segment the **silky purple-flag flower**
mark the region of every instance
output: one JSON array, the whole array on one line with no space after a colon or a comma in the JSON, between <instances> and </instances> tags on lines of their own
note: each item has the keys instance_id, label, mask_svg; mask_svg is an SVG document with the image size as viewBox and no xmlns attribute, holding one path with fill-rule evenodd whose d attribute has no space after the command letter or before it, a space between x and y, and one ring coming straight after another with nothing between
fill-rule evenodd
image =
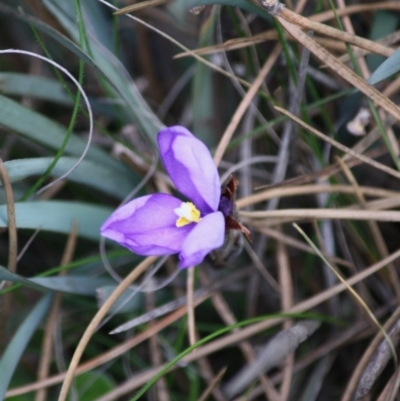
<instances>
[{"instance_id":1,"label":"silky purple-flag flower","mask_svg":"<svg viewBox=\"0 0 400 401\"><path fill-rule=\"evenodd\" d=\"M170 195L161 193L140 197L131 201L117 209L104 223L101 228L101 235L115 241L137 254L145 256L178 254L180 260L179 267L184 268L200 264L208 253L222 246L224 242L225 232L225 217L218 209L221 196L221 185L218 172L208 149L204 144L185 128L181 126L173 126L160 131L157 137L161 158L168 173L177 190L189 200L183 201Z\"/></svg>"}]
</instances>

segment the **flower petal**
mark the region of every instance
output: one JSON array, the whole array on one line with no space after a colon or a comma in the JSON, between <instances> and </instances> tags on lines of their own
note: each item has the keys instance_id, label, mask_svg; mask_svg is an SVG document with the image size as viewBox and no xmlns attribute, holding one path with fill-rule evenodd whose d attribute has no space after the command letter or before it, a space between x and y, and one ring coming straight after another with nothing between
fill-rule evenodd
<instances>
[{"instance_id":1,"label":"flower petal","mask_svg":"<svg viewBox=\"0 0 400 401\"><path fill-rule=\"evenodd\" d=\"M166 255L180 252L182 244L185 239L195 225L196 222L180 228L175 227L178 216L175 214L174 209L180 206L182 201L170 195L164 194L155 194L135 199L117 209L105 222L101 228L101 235L115 241L139 255Z\"/></svg>"},{"instance_id":2,"label":"flower petal","mask_svg":"<svg viewBox=\"0 0 400 401\"><path fill-rule=\"evenodd\" d=\"M198 139L185 128L181 126L173 126L160 131L158 135L158 142L162 159L166 169L177 189L184 195L193 202L198 209L204 214L217 211L221 192L221 185L218 173L208 148Z\"/></svg>"},{"instance_id":3,"label":"flower petal","mask_svg":"<svg viewBox=\"0 0 400 401\"><path fill-rule=\"evenodd\" d=\"M207 215L193 228L184 241L182 245L182 249L179 255L180 262L178 267L185 268L200 264L209 252L222 246L224 242L225 232L225 220L221 212L216 212Z\"/></svg>"}]
</instances>

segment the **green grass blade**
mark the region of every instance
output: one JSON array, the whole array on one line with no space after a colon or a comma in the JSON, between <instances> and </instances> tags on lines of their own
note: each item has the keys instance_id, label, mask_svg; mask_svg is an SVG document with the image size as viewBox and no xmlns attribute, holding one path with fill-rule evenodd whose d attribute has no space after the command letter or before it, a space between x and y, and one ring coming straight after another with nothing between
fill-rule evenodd
<instances>
[{"instance_id":1,"label":"green grass blade","mask_svg":"<svg viewBox=\"0 0 400 401\"><path fill-rule=\"evenodd\" d=\"M69 96L65 93L61 84L57 81L48 77L27 75L29 74L7 72L0 72L0 93L21 96L31 96L43 100L54 102L59 104L72 106L72 101Z\"/></svg>"},{"instance_id":2,"label":"green grass blade","mask_svg":"<svg viewBox=\"0 0 400 401\"><path fill-rule=\"evenodd\" d=\"M213 84L213 71L203 63L196 61L194 79L193 83L191 100L193 112L193 131L207 146L212 147L216 145L215 124L213 124L213 118L216 106L214 97ZM203 24L200 34L198 47L205 47L214 44L215 26L217 19L217 13L215 7ZM210 60L210 56L205 58Z\"/></svg>"},{"instance_id":3,"label":"green grass blade","mask_svg":"<svg viewBox=\"0 0 400 401\"><path fill-rule=\"evenodd\" d=\"M90 296L96 296L96 289L106 286L111 286L116 283L114 280L106 278L75 276L38 277L30 278L26 278L11 272L0 265L0 280L10 281L14 283L23 284L34 289L44 291L52 290L72 294Z\"/></svg>"},{"instance_id":4,"label":"green grass blade","mask_svg":"<svg viewBox=\"0 0 400 401\"><path fill-rule=\"evenodd\" d=\"M372 85L377 83L392 76L400 71L400 49L397 49L394 53L379 66L370 77L367 82Z\"/></svg>"},{"instance_id":5,"label":"green grass blade","mask_svg":"<svg viewBox=\"0 0 400 401\"><path fill-rule=\"evenodd\" d=\"M80 164L66 179L66 180L82 184L89 187L96 189L121 200L125 198L138 182L133 174L120 174L119 171L89 160L83 160ZM50 157L34 158L12 160L4 163L6 168L11 182L17 182L32 176L43 174L54 159ZM50 175L54 177L58 177L62 175L72 167L76 162L78 158L68 157L61 157L58 161ZM96 178L101 177L101 179Z\"/></svg>"},{"instance_id":6,"label":"green grass blade","mask_svg":"<svg viewBox=\"0 0 400 401\"><path fill-rule=\"evenodd\" d=\"M18 103L4 96L0 95L0 124L4 127L16 132L33 141L52 149L58 150L62 143L67 132L65 127L38 113L25 107ZM121 164L114 159L106 152L92 145L87 154L87 158L111 167L121 172L126 171ZM80 157L87 143L75 135L72 135L66 148L66 153Z\"/></svg>"},{"instance_id":7,"label":"green grass blade","mask_svg":"<svg viewBox=\"0 0 400 401\"><path fill-rule=\"evenodd\" d=\"M101 225L112 212L111 208L77 202L61 201L42 201L38 202L15 203L16 223L18 228L50 231L58 233L69 234L75 221L78 225L78 235L85 238L98 241L100 236L99 231ZM7 227L7 205L0 205L0 227L4 228Z\"/></svg>"},{"instance_id":8,"label":"green grass blade","mask_svg":"<svg viewBox=\"0 0 400 401\"><path fill-rule=\"evenodd\" d=\"M397 28L399 22L399 18L397 13L390 12L385 10L377 10L374 14L372 23L371 30L369 37L372 41L376 41L395 32ZM380 55L374 54L368 54L366 57L367 65L371 71L375 71L379 66L379 65L385 61L385 57Z\"/></svg>"},{"instance_id":9,"label":"green grass blade","mask_svg":"<svg viewBox=\"0 0 400 401\"><path fill-rule=\"evenodd\" d=\"M19 12L9 6L0 3L0 12L5 14L8 17L16 18L29 24L54 39L61 45L69 50L93 69L95 73L109 85L123 99L126 112L129 116L138 114L144 124L154 137L162 125L161 123L150 109L142 98L140 93L122 65L114 56L105 49L98 51L108 65L109 63L112 77L117 81L118 85L116 86L113 80L109 78L109 71L100 69L97 61L93 60L90 56L83 51L72 41L48 25L36 18ZM77 39L78 32L74 19L68 24L76 34ZM115 69L111 66L115 64L118 67Z\"/></svg>"},{"instance_id":10,"label":"green grass blade","mask_svg":"<svg viewBox=\"0 0 400 401\"><path fill-rule=\"evenodd\" d=\"M20 13L15 9L4 4L0 3L0 12L6 14L7 17L11 17L25 22L33 26L40 31L44 33L55 40L61 45L72 52L74 54L81 59L83 59L85 63L95 70L102 78L107 79L107 76L103 74L103 72L99 70L95 62L85 53L72 41L50 26L44 23L40 20L34 17L30 16L26 14ZM109 82L111 85L113 83Z\"/></svg>"},{"instance_id":11,"label":"green grass blade","mask_svg":"<svg viewBox=\"0 0 400 401\"><path fill-rule=\"evenodd\" d=\"M40 76L34 76L22 73L6 72L0 72L0 92L5 95L20 96L28 96L36 99L73 107L73 102L70 96L66 94L64 89L60 82L52 78ZM92 109L96 113L114 120L117 116L112 106L120 106L121 102L116 99L106 98L90 98Z\"/></svg>"},{"instance_id":12,"label":"green grass blade","mask_svg":"<svg viewBox=\"0 0 400 401\"><path fill-rule=\"evenodd\" d=\"M95 296L97 289L105 285L110 285L116 281L106 278L87 277L79 276L59 276L55 277L42 277L28 279L31 281L44 287L66 293L89 296Z\"/></svg>"},{"instance_id":13,"label":"green grass blade","mask_svg":"<svg viewBox=\"0 0 400 401\"><path fill-rule=\"evenodd\" d=\"M132 290L128 289L120 295L118 299L111 308L108 313L111 314L116 314L131 313L139 311L142 308L144 300L143 293L137 291L132 297ZM100 304L104 303L114 291L116 287L115 283L114 285L109 285L99 288L97 293L99 296Z\"/></svg>"},{"instance_id":14,"label":"green grass blade","mask_svg":"<svg viewBox=\"0 0 400 401\"><path fill-rule=\"evenodd\" d=\"M75 379L75 386L78 396L79 401L94 401L98 399L103 395L115 388L116 384L107 373L100 371L89 371L77 376ZM69 399L72 400L76 398L72 397Z\"/></svg>"},{"instance_id":15,"label":"green grass blade","mask_svg":"<svg viewBox=\"0 0 400 401\"><path fill-rule=\"evenodd\" d=\"M44 296L35 306L21 325L8 346L0 362L0 399L3 400L11 379L14 373L18 363L25 349L33 334L45 316L50 307L52 301L53 295L50 293Z\"/></svg>"},{"instance_id":16,"label":"green grass blade","mask_svg":"<svg viewBox=\"0 0 400 401\"><path fill-rule=\"evenodd\" d=\"M117 58L93 36L89 36L90 49L97 66L117 90L118 93L125 102L130 114L146 136L155 143L157 133L163 126L163 125L147 104L133 81L129 76L126 70ZM67 2L56 0L44 0L44 3L49 10L57 19L67 31L75 41L78 41L79 33L76 23L76 19L75 15L71 15L70 4ZM87 24L92 24L88 20ZM90 15L84 17L90 18Z\"/></svg>"}]
</instances>

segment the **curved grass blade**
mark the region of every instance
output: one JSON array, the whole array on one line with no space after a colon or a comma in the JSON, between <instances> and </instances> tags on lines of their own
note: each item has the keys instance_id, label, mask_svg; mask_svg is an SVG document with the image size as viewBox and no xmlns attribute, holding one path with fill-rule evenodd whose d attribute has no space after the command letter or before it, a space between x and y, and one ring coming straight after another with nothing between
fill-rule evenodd
<instances>
[{"instance_id":1,"label":"curved grass blade","mask_svg":"<svg viewBox=\"0 0 400 401\"><path fill-rule=\"evenodd\" d=\"M114 170L96 162L86 160L82 160L81 164L65 179L91 187L122 200L128 195L134 186L138 183L133 174L119 174ZM45 172L52 162L53 158L47 157L42 158L34 158L13 160L5 163L6 168L11 182L16 182L35 175L40 175ZM59 177L71 168L76 162L78 158L66 157L60 158L50 174L52 176ZM101 180L96 178L101 176Z\"/></svg>"},{"instance_id":2,"label":"curved grass blade","mask_svg":"<svg viewBox=\"0 0 400 401\"><path fill-rule=\"evenodd\" d=\"M98 399L103 395L115 388L116 384L106 372L96 371L89 371L79 375L75 379L75 386L78 396L79 401L94 401Z\"/></svg>"},{"instance_id":3,"label":"curved grass blade","mask_svg":"<svg viewBox=\"0 0 400 401\"><path fill-rule=\"evenodd\" d=\"M374 14L370 33L368 38L374 41L378 41L383 38L386 37L396 31L399 22L399 18L398 13L394 13L386 10L377 10ZM379 66L379 65L385 61L385 57L380 55L370 54L366 56L367 65L371 71L375 71Z\"/></svg>"},{"instance_id":4,"label":"curved grass blade","mask_svg":"<svg viewBox=\"0 0 400 401\"><path fill-rule=\"evenodd\" d=\"M28 343L36 329L45 316L52 302L53 294L49 293L42 297L42 298L35 306L24 321L20 326L13 338L9 344L0 361L0 399L3 400L11 379L19 361Z\"/></svg>"},{"instance_id":5,"label":"curved grass blade","mask_svg":"<svg viewBox=\"0 0 400 401\"><path fill-rule=\"evenodd\" d=\"M1 12L13 18L16 18L29 24L36 28L40 31L46 34L55 40L74 54L95 70L95 72L108 81L107 76L100 70L95 62L72 41L50 26L44 23L40 20L32 16L25 14L20 13L15 9L11 7L4 4L0 3L0 12ZM109 81L110 85L113 83Z\"/></svg>"},{"instance_id":6,"label":"curved grass blade","mask_svg":"<svg viewBox=\"0 0 400 401\"><path fill-rule=\"evenodd\" d=\"M90 46L90 51L97 66L112 84L124 101L129 112L148 139L155 143L157 132L164 126L162 124L143 98L137 87L120 61L104 46L92 35L89 34L88 38ZM69 2L57 0L43 0L43 2L48 9L57 19L75 41L78 41L79 33L76 22L76 17L68 7ZM87 22L89 26L93 23L90 21ZM90 15L85 15L85 18L90 18Z\"/></svg>"},{"instance_id":7,"label":"curved grass blade","mask_svg":"<svg viewBox=\"0 0 400 401\"><path fill-rule=\"evenodd\" d=\"M90 16L90 24L86 24L86 30L93 31L95 35L104 46L111 51L115 48L115 32L113 32L114 28L112 23L110 23L110 16L108 10L106 10L100 2L96 1L80 1L80 6L82 10L83 17ZM72 7L72 2L68 2ZM68 4L65 1L64 4ZM76 6L74 8L76 11ZM74 13L72 16L74 17Z\"/></svg>"},{"instance_id":8,"label":"curved grass blade","mask_svg":"<svg viewBox=\"0 0 400 401\"><path fill-rule=\"evenodd\" d=\"M113 279L97 277L69 276L70 275L62 277L44 277L30 278L29 280L44 287L50 288L61 292L73 294L91 296L95 296L98 288L114 284L116 282Z\"/></svg>"},{"instance_id":9,"label":"curved grass blade","mask_svg":"<svg viewBox=\"0 0 400 401\"><path fill-rule=\"evenodd\" d=\"M35 17L26 14L20 13L15 9L0 2L0 13L3 13L10 17L15 18L28 24L34 27L39 31L47 35L69 50L79 58L83 60L87 65L91 67L98 76L103 79L118 93L118 90L103 71L99 69L94 60L79 48L76 44L56 30ZM102 107L102 103L99 101L99 108L103 108L102 113L106 112L110 114L110 108ZM93 109L96 109L97 100L91 100L94 105ZM114 103L117 105L121 105L117 98ZM112 101L108 98L108 102Z\"/></svg>"},{"instance_id":10,"label":"curved grass blade","mask_svg":"<svg viewBox=\"0 0 400 401\"><path fill-rule=\"evenodd\" d=\"M48 77L28 75L28 74L8 72L0 72L0 93L21 96L32 96L38 99L45 100L64 105L73 105L71 98L66 94L61 84L57 81Z\"/></svg>"},{"instance_id":11,"label":"curved grass blade","mask_svg":"<svg viewBox=\"0 0 400 401\"><path fill-rule=\"evenodd\" d=\"M13 283L22 284L40 291L47 291L52 290L67 293L79 295L92 296L96 295L96 290L99 288L115 285L115 281L107 278L103 278L80 276L71 276L39 277L27 278L11 272L2 266L0 266L0 280L8 281Z\"/></svg>"},{"instance_id":12,"label":"curved grass blade","mask_svg":"<svg viewBox=\"0 0 400 401\"><path fill-rule=\"evenodd\" d=\"M140 292L136 292L132 298L132 290L128 289L129 290L124 291L118 299L109 310L109 314L116 314L131 313L137 311L142 307L143 303L143 294ZM99 287L96 293L98 300L99 305L102 306L116 288L116 284L112 285L108 285L100 288Z\"/></svg>"},{"instance_id":13,"label":"curved grass blade","mask_svg":"<svg viewBox=\"0 0 400 401\"><path fill-rule=\"evenodd\" d=\"M34 26L35 28L51 37L63 46L68 49L90 66L100 78L105 80L108 85L125 101L125 109L131 117L131 115L138 119L138 123L146 134L155 141L156 133L164 126L157 117L151 110L143 99L139 91L120 62L105 48L101 47L100 43L95 42L96 56L96 60L94 60L87 54L83 51L72 41L53 28L34 17L24 14L19 13L11 7L0 3L0 12L23 21ZM60 23L65 24L65 28L73 37L77 39L79 35L75 19L70 19L54 4L46 2L52 12L54 11L57 18L61 18Z\"/></svg>"},{"instance_id":14,"label":"curved grass blade","mask_svg":"<svg viewBox=\"0 0 400 401\"><path fill-rule=\"evenodd\" d=\"M7 95L26 96L67 106L73 106L73 102L71 98L65 91L63 87L58 80L52 78L41 76L36 76L22 73L6 72L0 72L0 93ZM114 120L118 117L113 106L120 106L124 103L117 99L107 98L89 97L93 111L101 115Z\"/></svg>"},{"instance_id":15,"label":"curved grass blade","mask_svg":"<svg viewBox=\"0 0 400 401\"><path fill-rule=\"evenodd\" d=\"M200 139L209 147L215 146L216 136L214 130L213 116L215 111L215 102L213 90L213 71L207 66L200 62L196 61L194 78L192 91L193 125L193 130ZM200 35L198 47L204 47L213 44L214 40L215 25L217 20L218 15L214 7L212 11L203 23Z\"/></svg>"},{"instance_id":16,"label":"curved grass blade","mask_svg":"<svg viewBox=\"0 0 400 401\"><path fill-rule=\"evenodd\" d=\"M34 111L29 109L14 101L4 96L0 95L0 125L14 131L38 143L53 149L58 150L62 143L67 133L67 129L63 126L44 116ZM106 152L92 145L87 154L87 158L108 166L122 173L127 172L123 165L114 159ZM75 135L72 135L66 148L66 152L76 156L80 156L85 148L86 142Z\"/></svg>"},{"instance_id":17,"label":"curved grass blade","mask_svg":"<svg viewBox=\"0 0 400 401\"><path fill-rule=\"evenodd\" d=\"M15 203L16 222L19 229L23 228L28 229L50 231L58 233L69 234L72 226L73 222L77 222L79 231L78 235L91 240L98 241L100 237L99 231L101 225L112 212L112 209L100 206L78 202L62 201L40 201L36 202ZM0 227L4 228L7 227L7 205L0 205Z\"/></svg>"},{"instance_id":18,"label":"curved grass blade","mask_svg":"<svg viewBox=\"0 0 400 401\"><path fill-rule=\"evenodd\" d=\"M375 84L394 75L395 74L400 71L400 48L399 48L377 68L367 81L371 85Z\"/></svg>"}]
</instances>

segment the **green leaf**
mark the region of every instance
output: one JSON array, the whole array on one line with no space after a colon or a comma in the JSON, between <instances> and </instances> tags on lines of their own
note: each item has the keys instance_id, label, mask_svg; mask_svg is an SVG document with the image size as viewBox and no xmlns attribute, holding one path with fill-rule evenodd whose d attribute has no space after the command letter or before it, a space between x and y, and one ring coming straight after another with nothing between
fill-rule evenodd
<instances>
[{"instance_id":1,"label":"green leaf","mask_svg":"<svg viewBox=\"0 0 400 401\"><path fill-rule=\"evenodd\" d=\"M7 95L24 96L28 96L50 102L73 107L73 100L66 94L64 89L60 82L54 79L47 77L19 73L5 72L0 74L0 93ZM117 105L120 106L120 103L114 99L106 98L90 98L90 95L89 98L93 111L99 114L115 119L116 117L115 109L109 106Z\"/></svg>"},{"instance_id":2,"label":"green leaf","mask_svg":"<svg viewBox=\"0 0 400 401\"><path fill-rule=\"evenodd\" d=\"M84 1L80 1L81 6L83 15L90 17L90 27L91 28L87 27L88 30L95 32L95 35L101 44L102 43L108 50L113 51L115 44L113 43L116 39L113 25L113 21L110 20L110 9L106 7L97 0ZM75 8L73 5L73 11L72 15L75 16ZM68 3L72 5L73 1Z\"/></svg>"},{"instance_id":3,"label":"green leaf","mask_svg":"<svg viewBox=\"0 0 400 401\"><path fill-rule=\"evenodd\" d=\"M18 19L27 23L33 26L42 32L49 36L55 40L60 44L82 59L101 76L106 79L108 78L97 68L96 63L74 43L69 39L56 30L50 26L44 23L40 20L32 16L19 12L15 9L4 4L0 3L0 11L8 16Z\"/></svg>"},{"instance_id":4,"label":"green leaf","mask_svg":"<svg viewBox=\"0 0 400 401\"><path fill-rule=\"evenodd\" d=\"M2 72L0 75L0 92L6 94L25 96L31 96L40 99L54 102L65 105L73 105L73 103L69 96L66 94L61 84L55 80L47 77L31 75L19 73L6 73Z\"/></svg>"},{"instance_id":5,"label":"green leaf","mask_svg":"<svg viewBox=\"0 0 400 401\"><path fill-rule=\"evenodd\" d=\"M115 285L115 281L107 278L102 278L82 276L66 276L42 277L26 278L11 272L2 266L0 266L0 280L3 280L26 285L37 290L46 291L52 290L66 293L89 296L95 296L98 288Z\"/></svg>"},{"instance_id":6,"label":"green leaf","mask_svg":"<svg viewBox=\"0 0 400 401\"><path fill-rule=\"evenodd\" d=\"M3 400L11 379L19 361L28 343L36 329L45 316L52 302L53 294L49 293L43 297L36 305L19 328L9 344L0 361L0 399Z\"/></svg>"},{"instance_id":7,"label":"green leaf","mask_svg":"<svg viewBox=\"0 0 400 401\"><path fill-rule=\"evenodd\" d=\"M399 48L377 68L367 81L371 85L375 84L385 79L390 77L400 71L400 48Z\"/></svg>"},{"instance_id":8,"label":"green leaf","mask_svg":"<svg viewBox=\"0 0 400 401\"><path fill-rule=\"evenodd\" d=\"M32 140L37 143L44 145L52 149L59 149L68 130L65 127L38 113L25 107L18 103L4 96L0 95L0 125L14 131ZM113 158L106 152L92 144L87 154L87 158L109 167L123 174L129 172L123 165ZM77 156L81 156L87 143L75 135L72 134L66 148L67 153Z\"/></svg>"},{"instance_id":9,"label":"green leaf","mask_svg":"<svg viewBox=\"0 0 400 401\"><path fill-rule=\"evenodd\" d=\"M60 233L69 234L75 221L78 225L78 235L85 238L98 241L100 236L99 231L101 224L112 214L112 209L95 205L69 201L39 201L35 202L30 202L16 203L15 208L17 229L36 229ZM4 228L8 226L7 219L7 205L0 205L0 227Z\"/></svg>"},{"instance_id":10,"label":"green leaf","mask_svg":"<svg viewBox=\"0 0 400 401\"><path fill-rule=\"evenodd\" d=\"M93 59L98 67L111 83L125 103L128 110L135 122L142 130L155 145L157 132L164 126L156 116L143 98L140 92L119 60L105 47L95 38L89 35L89 40ZM44 4L75 41L78 42L79 34L75 15L71 15L71 3L60 0L43 0ZM92 25L90 14L84 16L88 26Z\"/></svg>"},{"instance_id":11,"label":"green leaf","mask_svg":"<svg viewBox=\"0 0 400 401\"><path fill-rule=\"evenodd\" d=\"M115 281L107 278L89 277L66 275L68 276L52 277L44 277L30 278L29 280L44 287L62 292L73 294L91 296L95 296L98 288L100 288L105 285L112 285Z\"/></svg>"},{"instance_id":12,"label":"green leaf","mask_svg":"<svg viewBox=\"0 0 400 401\"><path fill-rule=\"evenodd\" d=\"M194 79L193 83L191 100L193 112L193 131L208 147L212 147L216 145L216 133L214 129L213 118L215 111L213 84L212 78L214 73L209 67L196 60ZM198 47L200 48L210 46L214 43L214 37L215 25L218 15L217 10L215 7L212 12L208 15L207 20L203 22ZM211 59L210 56L205 58Z\"/></svg>"},{"instance_id":13,"label":"green leaf","mask_svg":"<svg viewBox=\"0 0 400 401\"><path fill-rule=\"evenodd\" d=\"M107 374L96 371L90 371L82 374L76 377L75 382L75 386L78 393L79 401L93 401L104 395L114 389L115 384Z\"/></svg>"},{"instance_id":14,"label":"green leaf","mask_svg":"<svg viewBox=\"0 0 400 401\"><path fill-rule=\"evenodd\" d=\"M374 15L371 30L369 34L369 40L376 41L382 38L395 32L397 28L399 20L397 13L392 12L383 10L378 10ZM369 69L372 71L376 70L381 63L385 61L385 57L375 54L369 54L366 58Z\"/></svg>"},{"instance_id":15,"label":"green leaf","mask_svg":"<svg viewBox=\"0 0 400 401\"><path fill-rule=\"evenodd\" d=\"M155 143L156 135L163 125L149 107L142 97L134 82L129 76L126 70L117 58L99 43L95 39L91 38L91 45L94 50L95 60L79 48L76 44L56 30L34 17L25 14L19 13L14 9L0 2L0 12L17 19L24 21L33 26L40 31L50 36L63 46L85 61L101 79L105 79L106 81L125 103L125 108L128 115L133 117L146 135ZM77 41L79 36L75 18L71 18L62 9L68 2L53 3L46 1L46 5L70 34Z\"/></svg>"},{"instance_id":16,"label":"green leaf","mask_svg":"<svg viewBox=\"0 0 400 401\"><path fill-rule=\"evenodd\" d=\"M143 306L143 292L137 292L132 296L133 290L129 289L124 291L110 309L109 314L122 313L131 313L137 310ZM116 288L115 282L113 285L108 285L97 289L97 293L99 301L100 307L114 291Z\"/></svg>"},{"instance_id":17,"label":"green leaf","mask_svg":"<svg viewBox=\"0 0 400 401\"><path fill-rule=\"evenodd\" d=\"M66 179L75 182L83 184L101 191L122 200L135 186L138 182L134 175L122 174L116 170L93 161L83 160L80 164ZM39 175L43 174L52 162L53 158L45 157L47 158L37 158L21 159L5 162L5 166L7 170L11 182L16 182L35 175ZM59 177L71 168L76 162L78 158L66 157L60 158L50 174L52 176Z\"/></svg>"}]
</instances>

